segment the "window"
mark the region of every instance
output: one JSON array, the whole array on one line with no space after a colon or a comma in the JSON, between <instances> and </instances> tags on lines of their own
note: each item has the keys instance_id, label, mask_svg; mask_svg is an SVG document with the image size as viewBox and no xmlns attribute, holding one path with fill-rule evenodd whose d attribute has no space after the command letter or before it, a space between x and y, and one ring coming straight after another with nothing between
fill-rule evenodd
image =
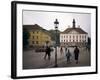
<instances>
[{"instance_id":1,"label":"window","mask_svg":"<svg viewBox=\"0 0 100 80\"><path fill-rule=\"evenodd\" d=\"M36 41L36 44L38 44L38 41Z\"/></svg>"},{"instance_id":2,"label":"window","mask_svg":"<svg viewBox=\"0 0 100 80\"><path fill-rule=\"evenodd\" d=\"M63 42L63 40L60 41Z\"/></svg>"},{"instance_id":3,"label":"window","mask_svg":"<svg viewBox=\"0 0 100 80\"><path fill-rule=\"evenodd\" d=\"M33 38L34 40L34 35Z\"/></svg>"},{"instance_id":4,"label":"window","mask_svg":"<svg viewBox=\"0 0 100 80\"><path fill-rule=\"evenodd\" d=\"M84 38L84 36L81 37Z\"/></svg>"},{"instance_id":5,"label":"window","mask_svg":"<svg viewBox=\"0 0 100 80\"><path fill-rule=\"evenodd\" d=\"M38 35L37 38L38 40Z\"/></svg>"},{"instance_id":6,"label":"window","mask_svg":"<svg viewBox=\"0 0 100 80\"><path fill-rule=\"evenodd\" d=\"M60 37L63 38L63 36Z\"/></svg>"},{"instance_id":7,"label":"window","mask_svg":"<svg viewBox=\"0 0 100 80\"><path fill-rule=\"evenodd\" d=\"M86 35L85 38L86 40Z\"/></svg>"}]
</instances>

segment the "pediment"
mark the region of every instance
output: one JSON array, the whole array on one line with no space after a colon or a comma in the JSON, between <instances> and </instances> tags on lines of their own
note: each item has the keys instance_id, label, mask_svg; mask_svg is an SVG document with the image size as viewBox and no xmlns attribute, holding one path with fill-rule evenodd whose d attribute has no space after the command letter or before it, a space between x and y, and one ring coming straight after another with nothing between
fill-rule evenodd
<instances>
[{"instance_id":1,"label":"pediment","mask_svg":"<svg viewBox=\"0 0 100 80\"><path fill-rule=\"evenodd\" d=\"M78 34L80 32L74 31L76 30L72 30L68 33L71 34Z\"/></svg>"}]
</instances>

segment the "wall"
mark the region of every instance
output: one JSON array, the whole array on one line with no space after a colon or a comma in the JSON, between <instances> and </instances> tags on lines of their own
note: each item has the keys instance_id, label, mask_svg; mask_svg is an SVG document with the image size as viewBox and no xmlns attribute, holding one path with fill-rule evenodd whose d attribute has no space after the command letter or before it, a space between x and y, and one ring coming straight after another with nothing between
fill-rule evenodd
<instances>
[{"instance_id":1,"label":"wall","mask_svg":"<svg viewBox=\"0 0 100 80\"><path fill-rule=\"evenodd\" d=\"M10 76L11 66L10 67L11 63L11 10L10 12L11 6L11 0L1 0L0 3L0 38L1 36L0 41L0 80L11 80ZM41 79L44 80L100 80L100 73L99 74L83 75L71 76L55 77L42 78L40 79L40 78L30 79L25 79L28 80L41 80ZM31 1L43 2L58 3L71 4L75 4L90 5L95 5L99 6L99 10L100 8L100 0L32 0ZM98 30L100 30L100 26L99 28L100 24L99 22L98 26ZM100 20L100 16L98 16L98 20ZM99 48L100 46L100 42L98 42L99 47L98 45ZM98 41L100 41L100 37L99 36ZM99 57L100 57L100 56L100 54L98 54L98 56ZM98 65L100 68L100 63ZM99 58L98 61L100 61L100 58ZM99 53L100 52L100 48L99 51L98 53ZM98 34L100 34L100 31L99 32ZM99 13L100 15L100 10ZM27 0L23 0L25 1ZM100 71L100 69L98 70Z\"/></svg>"}]
</instances>

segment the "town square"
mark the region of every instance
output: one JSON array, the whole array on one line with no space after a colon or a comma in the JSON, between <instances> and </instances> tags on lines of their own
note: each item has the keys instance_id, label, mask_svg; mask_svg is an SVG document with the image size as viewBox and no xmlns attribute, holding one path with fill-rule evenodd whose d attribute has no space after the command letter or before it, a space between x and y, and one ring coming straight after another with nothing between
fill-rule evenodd
<instances>
[{"instance_id":1,"label":"town square","mask_svg":"<svg viewBox=\"0 0 100 80\"><path fill-rule=\"evenodd\" d=\"M59 25L63 23L63 22L61 23L59 18L55 18L53 22L52 23L54 24L54 28L46 27L46 28L43 26L39 24L39 20L38 23L32 24L27 24L27 22L23 26L23 69L37 69L46 68L69 67L78 67L91 66L91 41L90 26L90 22L88 22L86 21L85 25L88 27L83 27L84 25L85 19L83 16L85 16L87 21L88 17L90 20L90 15L88 14L79 14L80 19L77 20L78 16L76 13L68 13L68 15L72 14L75 15L75 18L71 18L70 21L71 25L67 25L67 27L65 26L62 28L63 30L58 29L62 27ZM24 14L24 19L23 17L24 22L27 21L27 20ZM42 13L42 12L37 16L41 16L40 14L44 15ZM42 22L45 24L46 24L45 21ZM45 14L49 14L47 13L45 12ZM66 21L67 23L67 18ZM40 23L42 24L41 21ZM80 25L83 24L82 26ZM27 11L26 12L27 14Z\"/></svg>"},{"instance_id":2,"label":"town square","mask_svg":"<svg viewBox=\"0 0 100 80\"><path fill-rule=\"evenodd\" d=\"M23 65L23 69L30 69L45 68L54 68L55 64L55 51L51 52L51 58L49 61L47 57L46 61L44 58L45 52L40 52L36 53L33 49L31 50L24 51L23 59L24 59ZM77 65L74 60L74 56L72 52L72 56L70 64L69 62L68 64L66 58L65 53L61 55L58 47L57 55L58 54L57 58L58 56L57 60L59 61L57 61L58 67L79 67L86 66L90 66L90 53L87 49L86 51L86 48L80 48L80 51L79 62ZM73 51L73 48L71 48L69 49Z\"/></svg>"}]
</instances>

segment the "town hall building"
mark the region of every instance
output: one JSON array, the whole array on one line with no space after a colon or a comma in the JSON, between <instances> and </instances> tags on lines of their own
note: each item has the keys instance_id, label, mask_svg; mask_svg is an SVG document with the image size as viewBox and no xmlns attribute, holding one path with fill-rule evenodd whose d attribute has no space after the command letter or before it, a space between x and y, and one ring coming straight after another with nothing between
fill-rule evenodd
<instances>
[{"instance_id":1,"label":"town hall building","mask_svg":"<svg viewBox=\"0 0 100 80\"><path fill-rule=\"evenodd\" d=\"M76 23L74 18L72 24L73 24L71 28L70 27L65 30L64 31L60 33L60 45L63 46L85 46L88 41L88 33L86 32L82 29L81 28L80 26L76 27L75 23L76 25Z\"/></svg>"}]
</instances>

